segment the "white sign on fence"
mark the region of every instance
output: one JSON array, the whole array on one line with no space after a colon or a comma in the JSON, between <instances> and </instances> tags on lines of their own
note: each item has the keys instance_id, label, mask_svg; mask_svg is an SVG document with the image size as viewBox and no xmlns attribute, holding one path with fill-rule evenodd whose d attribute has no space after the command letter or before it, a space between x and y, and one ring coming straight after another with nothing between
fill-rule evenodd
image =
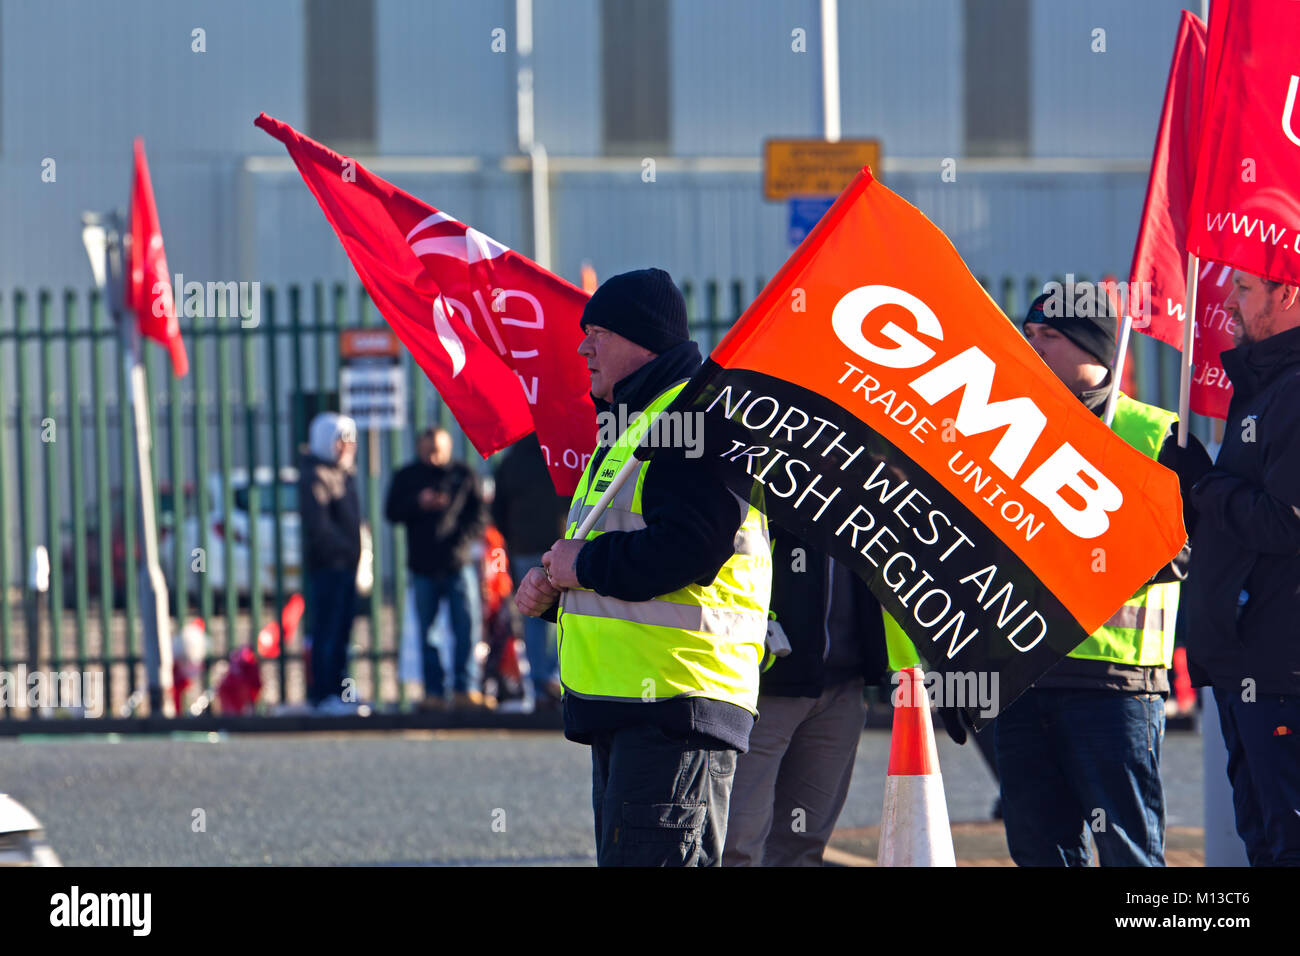
<instances>
[{"instance_id":1,"label":"white sign on fence","mask_svg":"<svg viewBox=\"0 0 1300 956\"><path fill-rule=\"evenodd\" d=\"M401 345L394 333L385 329L353 329L343 332L340 342L340 363L339 383L340 412L355 419L358 429L396 429L405 427L406 397L405 371L401 362Z\"/></svg>"}]
</instances>

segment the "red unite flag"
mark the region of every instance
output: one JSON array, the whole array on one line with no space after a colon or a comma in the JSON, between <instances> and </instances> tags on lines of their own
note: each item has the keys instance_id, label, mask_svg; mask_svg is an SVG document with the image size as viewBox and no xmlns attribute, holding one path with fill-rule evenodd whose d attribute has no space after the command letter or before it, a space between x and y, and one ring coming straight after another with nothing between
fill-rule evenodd
<instances>
[{"instance_id":1,"label":"red unite flag","mask_svg":"<svg viewBox=\"0 0 1300 956\"><path fill-rule=\"evenodd\" d=\"M1187 219L1196 167L1206 55L1206 28L1198 17L1183 11L1153 153L1148 190L1130 274L1128 309L1134 329L1181 350L1186 312ZM1222 351L1231 347L1230 315L1222 304L1231 290L1230 271L1210 261L1200 263L1190 405L1192 412L1225 420L1232 391L1219 359Z\"/></svg>"},{"instance_id":2,"label":"red unite flag","mask_svg":"<svg viewBox=\"0 0 1300 956\"><path fill-rule=\"evenodd\" d=\"M557 493L572 494L596 440L595 412L586 364L576 351L582 339L580 319L588 294L500 243L375 176L361 166L264 113L254 123L283 143L335 232L373 302L438 391L479 453L486 457L536 430Z\"/></svg>"},{"instance_id":3,"label":"red unite flag","mask_svg":"<svg viewBox=\"0 0 1300 956\"><path fill-rule=\"evenodd\" d=\"M1204 107L1186 248L1200 256L1276 281L1300 284L1300 119L1296 115L1296 102L1300 95L1300 3L1295 0L1236 0L1214 3L1209 32Z\"/></svg>"},{"instance_id":4,"label":"red unite flag","mask_svg":"<svg viewBox=\"0 0 1300 956\"><path fill-rule=\"evenodd\" d=\"M134 142L134 170L131 203L131 240L126 271L125 296L126 308L136 313L140 334L166 346L169 351L174 375L181 378L188 373L188 358L175 313L173 291L143 141L137 137Z\"/></svg>"}]
</instances>

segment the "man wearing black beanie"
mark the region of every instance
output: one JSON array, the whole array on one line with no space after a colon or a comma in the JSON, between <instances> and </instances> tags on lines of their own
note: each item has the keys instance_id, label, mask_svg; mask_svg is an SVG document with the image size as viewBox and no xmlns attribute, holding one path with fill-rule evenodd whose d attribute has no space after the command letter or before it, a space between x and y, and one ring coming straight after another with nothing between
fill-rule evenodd
<instances>
[{"instance_id":1,"label":"man wearing black beanie","mask_svg":"<svg viewBox=\"0 0 1300 956\"><path fill-rule=\"evenodd\" d=\"M521 581L515 602L526 616L557 616L565 737L591 746L597 864L645 866L721 865L737 752L747 752L754 721L771 586L771 555L765 518L728 489L706 460L682 447L691 423L668 406L702 363L698 346L689 338L684 300L666 271L649 268L612 277L591 297L580 320L585 336L578 350L588 365L601 436L571 502L566 534ZM619 489L585 540L573 540L577 529L638 443L623 430L640 412L655 423L645 442L657 450Z\"/></svg>"},{"instance_id":2,"label":"man wearing black beanie","mask_svg":"<svg viewBox=\"0 0 1300 956\"><path fill-rule=\"evenodd\" d=\"M1001 805L1011 856L1021 866L1087 866L1089 831L1103 865L1164 866L1165 806L1159 764L1180 583L1185 578L1190 552L1186 549L1158 573L1102 626L1043 676L995 720L995 744L1002 789ZM1083 290L1092 300L1043 295L1033 301L1022 325L1028 342L1060 380L1093 412L1101 417L1115 383L1110 368L1116 345L1116 316L1104 288L1093 285ZM1187 450L1176 447L1176 415L1118 394L1112 429L1133 447L1182 473L1178 459L1209 458L1193 436ZM1106 555L1099 553L1091 570L1104 573Z\"/></svg>"},{"instance_id":3,"label":"man wearing black beanie","mask_svg":"<svg viewBox=\"0 0 1300 956\"><path fill-rule=\"evenodd\" d=\"M1109 374L1109 368L1116 354L1117 340L1117 321L1107 296L1101 294L1099 307L1077 310L1059 295L1044 293L1036 298L1031 305L1024 321L1024 332L1030 343L1062 382L1083 399L1081 393L1099 387Z\"/></svg>"}]
</instances>

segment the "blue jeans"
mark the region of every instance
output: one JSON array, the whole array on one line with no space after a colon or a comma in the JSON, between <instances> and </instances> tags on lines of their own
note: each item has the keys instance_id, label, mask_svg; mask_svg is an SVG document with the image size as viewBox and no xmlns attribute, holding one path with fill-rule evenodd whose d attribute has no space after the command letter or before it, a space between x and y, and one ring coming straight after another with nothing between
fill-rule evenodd
<instances>
[{"instance_id":1,"label":"blue jeans","mask_svg":"<svg viewBox=\"0 0 1300 956\"><path fill-rule=\"evenodd\" d=\"M1165 806L1159 763L1165 724L1164 698L1157 694L1127 694L1113 691L1030 689L997 717L995 746L1002 789L1002 809L1010 853L1018 866L1085 866L1090 863L1086 835L1090 829L1102 866L1164 866Z\"/></svg>"},{"instance_id":2,"label":"blue jeans","mask_svg":"<svg viewBox=\"0 0 1300 956\"><path fill-rule=\"evenodd\" d=\"M1300 696L1259 695L1254 701L1242 701L1241 689L1214 687L1228 759L1227 772L1232 788L1237 832L1245 844L1251 866L1300 866ZM1291 733L1276 733L1284 727Z\"/></svg>"},{"instance_id":3,"label":"blue jeans","mask_svg":"<svg viewBox=\"0 0 1300 956\"><path fill-rule=\"evenodd\" d=\"M411 584L414 592L421 645L425 694L430 697L442 697L445 693L444 647L429 642L427 635L436 618L439 605L443 598L447 600L454 643L453 654L453 689L457 692L478 691L480 678L473 650L481 639L482 619L480 586L474 567L467 565L457 571L439 576L429 576L412 573Z\"/></svg>"},{"instance_id":4,"label":"blue jeans","mask_svg":"<svg viewBox=\"0 0 1300 956\"><path fill-rule=\"evenodd\" d=\"M558 666L555 643L555 625L539 618L524 616L524 638L529 668L531 691L528 696L535 700L540 697L549 681L555 677ZM541 566L541 554L530 554L511 557L511 577L516 590L530 568Z\"/></svg>"},{"instance_id":5,"label":"blue jeans","mask_svg":"<svg viewBox=\"0 0 1300 956\"><path fill-rule=\"evenodd\" d=\"M330 696L341 697L346 676L351 627L356 607L355 570L322 569L310 572L309 585L310 634L312 638L311 665L312 686L308 696L313 706Z\"/></svg>"}]
</instances>

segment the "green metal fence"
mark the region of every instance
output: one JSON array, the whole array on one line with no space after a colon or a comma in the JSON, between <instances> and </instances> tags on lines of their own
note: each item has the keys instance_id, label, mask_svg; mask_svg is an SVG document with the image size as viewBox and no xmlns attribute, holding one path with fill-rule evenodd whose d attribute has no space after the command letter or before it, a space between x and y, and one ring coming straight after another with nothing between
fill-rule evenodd
<instances>
[{"instance_id":1,"label":"green metal fence","mask_svg":"<svg viewBox=\"0 0 1300 956\"><path fill-rule=\"evenodd\" d=\"M137 712L144 678L140 637L133 448L125 371L118 336L98 294L15 291L0 297L0 669L103 671L106 716ZM205 621L208 641L201 685L213 687L231 650L242 645L257 647L257 633L284 608L302 566L288 567L284 539L290 500L276 488L283 468L295 466L311 415L337 401L338 335L345 329L382 323L360 286L322 283L262 290L260 322L246 329L237 317L181 318L181 329L191 356L191 373L184 381L172 377L163 349L145 344L160 538L172 538L166 556L174 629L194 617ZM360 439L357 465L363 511L373 537L374 584L354 632L351 667L364 696L382 706L405 704L405 687L396 677L402 598L406 592L404 532L383 522L382 499L390 474L412 456L414 433L434 421L449 427L463 456L485 471L425 377L406 357L409 428ZM273 570L263 577L258 559L248 562L246 595L241 599L234 547L221 546L221 594L213 585L212 568L196 574L190 539L207 556L237 507L236 496L250 517L269 512ZM759 279L682 283L694 334L705 352L713 347L764 284ZM1177 353L1137 334L1131 347L1143 399L1176 407ZM300 700L303 680L301 634L274 658L261 658L266 704ZM1031 276L981 282L1016 320L1043 284ZM32 554L41 544L49 550L49 592L33 592ZM248 522L248 554L259 556L264 530L256 516ZM15 708L0 706L0 720L14 717ZM259 469L269 470L270 482L258 482ZM247 474L247 488L236 487L238 474ZM213 515L227 518L224 528L213 526Z\"/></svg>"}]
</instances>

